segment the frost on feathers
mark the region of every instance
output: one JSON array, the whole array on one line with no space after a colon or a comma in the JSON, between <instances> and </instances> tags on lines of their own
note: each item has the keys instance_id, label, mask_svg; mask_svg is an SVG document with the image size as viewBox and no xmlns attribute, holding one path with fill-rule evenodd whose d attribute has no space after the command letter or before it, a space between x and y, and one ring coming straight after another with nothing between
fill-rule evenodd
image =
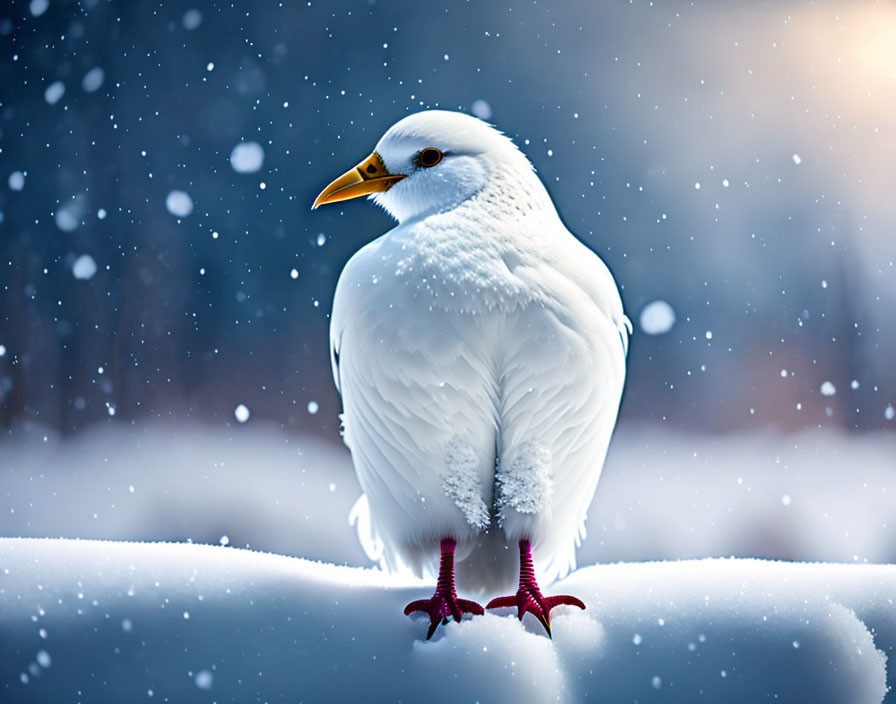
<instances>
[{"instance_id":1,"label":"frost on feathers","mask_svg":"<svg viewBox=\"0 0 896 704\"><path fill-rule=\"evenodd\" d=\"M548 507L553 484L550 471L551 459L549 450L542 444L535 442L526 442L513 451L499 467L496 476L498 491L498 506L502 521L507 510L512 509L524 514L534 514L539 513Z\"/></svg>"},{"instance_id":2,"label":"frost on feathers","mask_svg":"<svg viewBox=\"0 0 896 704\"><path fill-rule=\"evenodd\" d=\"M475 451L456 437L448 446L445 459L447 471L443 479L443 491L461 509L467 522L480 529L487 527L490 521L488 509L482 498L482 489L477 470L477 459Z\"/></svg>"}]
</instances>

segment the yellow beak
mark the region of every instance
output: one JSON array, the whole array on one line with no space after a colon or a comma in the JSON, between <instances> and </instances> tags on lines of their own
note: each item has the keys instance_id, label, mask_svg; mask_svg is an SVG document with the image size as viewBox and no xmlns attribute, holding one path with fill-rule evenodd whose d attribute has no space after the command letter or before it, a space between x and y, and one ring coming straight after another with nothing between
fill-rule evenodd
<instances>
[{"instance_id":1,"label":"yellow beak","mask_svg":"<svg viewBox=\"0 0 896 704\"><path fill-rule=\"evenodd\" d=\"M311 208L315 209L324 204L342 201L378 192L384 192L406 176L401 174L389 174L381 157L374 151L370 156L348 171L330 183L318 196Z\"/></svg>"}]
</instances>

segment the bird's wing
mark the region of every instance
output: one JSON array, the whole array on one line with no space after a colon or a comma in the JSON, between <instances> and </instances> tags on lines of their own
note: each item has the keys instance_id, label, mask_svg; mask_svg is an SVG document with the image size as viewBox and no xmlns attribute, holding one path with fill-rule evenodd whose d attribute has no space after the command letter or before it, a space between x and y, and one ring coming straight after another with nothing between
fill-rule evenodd
<instances>
[{"instance_id":1,"label":"bird's wing","mask_svg":"<svg viewBox=\"0 0 896 704\"><path fill-rule=\"evenodd\" d=\"M382 542L385 560L391 567L404 562L419 571L437 552L425 553L421 550L445 535L465 536L482 520L486 520L494 463L495 434L494 403L483 380L486 376L476 342L481 339L475 319L450 313L428 305L404 281L388 274L394 270L388 247L377 241L359 251L346 267L337 286L331 323L331 345L334 375L342 396L344 411L344 436L371 509L373 540L362 538L365 543ZM471 473L480 479L481 493L462 497L445 490L446 477L454 470Z\"/></svg>"},{"instance_id":2,"label":"bird's wing","mask_svg":"<svg viewBox=\"0 0 896 704\"><path fill-rule=\"evenodd\" d=\"M330 335L330 353L331 369L335 385L338 392L342 394L340 375L340 352L342 329L335 329L331 324Z\"/></svg>"},{"instance_id":3,"label":"bird's wing","mask_svg":"<svg viewBox=\"0 0 896 704\"><path fill-rule=\"evenodd\" d=\"M599 257L576 238L570 237L569 247L573 250L565 259L561 269L594 303L616 327L625 357L628 353L629 339L633 330L631 322L624 312L621 298L615 280L606 264Z\"/></svg>"},{"instance_id":4,"label":"bird's wing","mask_svg":"<svg viewBox=\"0 0 896 704\"><path fill-rule=\"evenodd\" d=\"M618 412L624 381L629 327L613 277L598 256L570 237L566 248L562 243L552 251L557 252L514 272L526 285L539 287L544 301L543 310L533 310L516 337L519 348L510 352L516 361L505 377L502 435L506 449L502 460L512 462L516 457L513 445L536 439L551 452L551 519L540 527L536 518L513 516L504 523L519 520L519 531L543 529L538 553L549 577L563 575L575 566L575 546L584 536L584 522L595 491Z\"/></svg>"},{"instance_id":5,"label":"bird's wing","mask_svg":"<svg viewBox=\"0 0 896 704\"><path fill-rule=\"evenodd\" d=\"M603 466L612 433L615 427L626 376L626 360L632 328L629 318L625 315L619 290L609 269L599 257L576 239L573 246L578 250L575 256L567 258L568 275L587 298L565 308L571 313L569 322L582 338L590 351L592 363L584 372L584 381L578 397L584 403L577 409L571 409L571 414L578 419L576 439L570 443L563 469L555 485L557 500L570 506L568 520L575 529L574 538L566 547L558 546L552 565L558 576L575 567L575 547L586 537L585 521Z\"/></svg>"}]
</instances>

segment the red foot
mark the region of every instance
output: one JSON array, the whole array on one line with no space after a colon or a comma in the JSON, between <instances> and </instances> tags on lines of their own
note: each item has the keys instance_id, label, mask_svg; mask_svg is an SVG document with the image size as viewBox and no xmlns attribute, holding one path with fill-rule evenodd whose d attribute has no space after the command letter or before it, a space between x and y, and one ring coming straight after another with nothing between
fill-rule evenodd
<instances>
[{"instance_id":1,"label":"red foot","mask_svg":"<svg viewBox=\"0 0 896 704\"><path fill-rule=\"evenodd\" d=\"M405 615L409 615L415 612L424 612L430 615L430 625L427 632L427 641L432 637L440 623L447 624L449 617L460 623L463 612L480 615L484 613L483 608L475 602L457 598L454 580L454 553L456 542L450 538L441 540L441 556L439 577L435 593L431 599L416 600L408 604L404 610Z\"/></svg>"},{"instance_id":2,"label":"red foot","mask_svg":"<svg viewBox=\"0 0 896 704\"><path fill-rule=\"evenodd\" d=\"M459 623L463 613L468 613L480 615L484 613L483 607L472 601L458 598L449 594L440 594L437 589L436 594L430 599L419 600L412 602L405 607L404 614L409 615L415 612L424 612L430 615L430 623L427 633L427 641L432 637L440 623L447 624L450 616Z\"/></svg>"},{"instance_id":3,"label":"red foot","mask_svg":"<svg viewBox=\"0 0 896 704\"><path fill-rule=\"evenodd\" d=\"M534 575L534 569L531 556L531 548L528 540L521 540L519 544L520 548L520 579L518 591L515 595L500 597L491 600L485 608L490 609L516 606L519 620L522 620L526 612L532 613L544 627L549 637L551 636L550 617L550 611L555 607L561 605L570 605L585 609L584 603L576 597L565 595L545 597L541 593Z\"/></svg>"}]
</instances>

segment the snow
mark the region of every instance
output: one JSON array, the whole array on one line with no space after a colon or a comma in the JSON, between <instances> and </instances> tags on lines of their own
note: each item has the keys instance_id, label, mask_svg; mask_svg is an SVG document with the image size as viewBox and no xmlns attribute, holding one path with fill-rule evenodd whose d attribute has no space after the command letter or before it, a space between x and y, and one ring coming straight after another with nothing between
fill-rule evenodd
<instances>
[{"instance_id":1,"label":"snow","mask_svg":"<svg viewBox=\"0 0 896 704\"><path fill-rule=\"evenodd\" d=\"M230 155L230 160L233 170L238 173L253 173L259 171L263 165L264 155L264 150L258 143L249 141L250 142L241 142L234 147Z\"/></svg>"},{"instance_id":2,"label":"snow","mask_svg":"<svg viewBox=\"0 0 896 704\"><path fill-rule=\"evenodd\" d=\"M181 218L189 216L192 213L194 206L192 199L187 193L181 190L174 189L169 192L166 198L166 208L171 214Z\"/></svg>"},{"instance_id":3,"label":"snow","mask_svg":"<svg viewBox=\"0 0 896 704\"><path fill-rule=\"evenodd\" d=\"M534 620L492 613L443 627L432 641L425 643L423 622L402 616L403 604L428 594L433 585L380 572L217 546L57 540L2 539L0 555L4 578L0 586L0 685L10 701L63 701L76 692L81 701L137 701L149 698L160 701L232 701L317 700L340 701L369 699L373 686L380 701L648 701L658 689L664 702L710 702L803 701L857 704L882 702L887 689L886 656L896 648L896 613L891 602L896 585L896 567L782 563L747 560L712 560L594 566L582 569L546 591L580 595L589 609L556 609L552 619L553 641L540 634Z\"/></svg>"},{"instance_id":4,"label":"snow","mask_svg":"<svg viewBox=\"0 0 896 704\"><path fill-rule=\"evenodd\" d=\"M75 278L79 280L89 280L94 276L97 270L97 266L94 259L88 254L81 254L75 261L72 267L72 272Z\"/></svg>"},{"instance_id":5,"label":"snow","mask_svg":"<svg viewBox=\"0 0 896 704\"><path fill-rule=\"evenodd\" d=\"M251 414L248 408L243 404L239 404L234 411L234 416L239 423L246 423L249 419Z\"/></svg>"},{"instance_id":6,"label":"snow","mask_svg":"<svg viewBox=\"0 0 896 704\"><path fill-rule=\"evenodd\" d=\"M581 701L746 701L880 702L883 690L883 654L894 654L896 568L866 565L809 565L740 560L708 560L584 567L545 593L573 593L588 603L587 612L555 612L553 643L539 634L535 621L521 625L501 613L447 627L432 643L422 642L425 626L400 614L404 603L429 594L432 582L222 547L247 545L350 565L369 566L346 517L360 492L345 448L313 438L296 438L263 423L248 424L236 433L181 422L121 428L106 425L61 440L46 432L0 443L0 474L9 510L0 513L0 535L191 539L216 546L0 540L0 700L66 701L80 689L80 701L236 701L315 700L334 687L330 700L363 698L364 687L383 687L382 699L490 701ZM892 514L894 438L887 435L840 435L829 429L789 436L766 432L724 437L697 436L629 425L617 432L587 525L589 537L578 552L580 566L609 561L759 553L802 559L838 561L892 561L896 556Z\"/></svg>"},{"instance_id":7,"label":"snow","mask_svg":"<svg viewBox=\"0 0 896 704\"><path fill-rule=\"evenodd\" d=\"M29 10L34 17L39 17L45 13L49 6L49 0L32 0L29 4Z\"/></svg>"},{"instance_id":8,"label":"snow","mask_svg":"<svg viewBox=\"0 0 896 704\"><path fill-rule=\"evenodd\" d=\"M214 680L212 673L208 670L203 670L195 675L195 683L198 688L204 690L211 690Z\"/></svg>"},{"instance_id":9,"label":"snow","mask_svg":"<svg viewBox=\"0 0 896 704\"><path fill-rule=\"evenodd\" d=\"M82 87L85 92L92 93L98 90L102 85L105 79L105 73L101 67L93 67L85 74L82 80Z\"/></svg>"},{"instance_id":10,"label":"snow","mask_svg":"<svg viewBox=\"0 0 896 704\"><path fill-rule=\"evenodd\" d=\"M657 335L666 333L672 328L676 321L676 316L674 310L666 301L660 300L656 300L645 305L640 314L639 323L642 331L649 335Z\"/></svg>"},{"instance_id":11,"label":"snow","mask_svg":"<svg viewBox=\"0 0 896 704\"><path fill-rule=\"evenodd\" d=\"M509 509L526 514L536 514L544 510L549 504L553 486L553 480L551 474L551 453L542 443L529 441L521 444L511 456L502 459L496 473L496 482L498 498L499 515L502 520L506 520Z\"/></svg>"},{"instance_id":12,"label":"snow","mask_svg":"<svg viewBox=\"0 0 896 704\"><path fill-rule=\"evenodd\" d=\"M80 194L65 202L56 212L54 216L54 221L58 228L65 232L72 232L80 226L86 209L86 200L83 194Z\"/></svg>"},{"instance_id":13,"label":"snow","mask_svg":"<svg viewBox=\"0 0 896 704\"><path fill-rule=\"evenodd\" d=\"M172 423L144 423L129 427L102 424L65 439L38 428L33 435L13 435L0 444L0 479L9 509L0 512L0 534L34 537L60 536L111 539L191 540L216 544L225 533L232 544L364 566L368 564L347 516L361 493L346 449L336 442L291 435L260 420L236 428L211 428L182 419ZM579 564L734 555L823 561L896 562L896 524L892 519L896 477L892 469L896 438L891 434L840 434L828 428L787 436L769 431L714 437L628 424L616 431L586 526L588 536L577 552ZM784 494L792 498L789 507L781 505Z\"/></svg>"},{"instance_id":14,"label":"snow","mask_svg":"<svg viewBox=\"0 0 896 704\"><path fill-rule=\"evenodd\" d=\"M198 9L192 8L185 12L182 18L182 23L185 29L189 31L197 29L200 25L202 21L202 14Z\"/></svg>"},{"instance_id":15,"label":"snow","mask_svg":"<svg viewBox=\"0 0 896 704\"><path fill-rule=\"evenodd\" d=\"M455 438L449 446L445 460L446 468L442 489L461 511L469 524L484 529L490 522L489 511L482 498L482 489L478 475L478 463L475 451L470 447L462 442L460 438Z\"/></svg>"},{"instance_id":16,"label":"snow","mask_svg":"<svg viewBox=\"0 0 896 704\"><path fill-rule=\"evenodd\" d=\"M821 394L825 396L832 396L836 394L836 388L834 384L830 381L826 381L821 384L820 390Z\"/></svg>"},{"instance_id":17,"label":"snow","mask_svg":"<svg viewBox=\"0 0 896 704\"><path fill-rule=\"evenodd\" d=\"M473 115L483 120L490 120L492 116L492 109L488 102L482 99L476 99L471 106L471 111Z\"/></svg>"},{"instance_id":18,"label":"snow","mask_svg":"<svg viewBox=\"0 0 896 704\"><path fill-rule=\"evenodd\" d=\"M240 427L238 433L196 426L182 420L173 424L139 425L126 432L104 424L64 440L40 430L26 442L0 442L0 478L7 508L0 513L0 535L37 537L58 536L125 539L186 540L218 544L224 534L233 545L248 545L315 558L369 566L347 519L360 492L345 449L313 438L290 439L275 428L254 422Z\"/></svg>"},{"instance_id":19,"label":"snow","mask_svg":"<svg viewBox=\"0 0 896 704\"><path fill-rule=\"evenodd\" d=\"M8 185L11 190L15 191L19 191L23 190L25 183L25 176L22 171L16 170L11 173L8 178Z\"/></svg>"},{"instance_id":20,"label":"snow","mask_svg":"<svg viewBox=\"0 0 896 704\"><path fill-rule=\"evenodd\" d=\"M65 84L61 81L55 81L46 88L44 93L45 101L50 105L54 105L61 99L65 92Z\"/></svg>"}]
</instances>

